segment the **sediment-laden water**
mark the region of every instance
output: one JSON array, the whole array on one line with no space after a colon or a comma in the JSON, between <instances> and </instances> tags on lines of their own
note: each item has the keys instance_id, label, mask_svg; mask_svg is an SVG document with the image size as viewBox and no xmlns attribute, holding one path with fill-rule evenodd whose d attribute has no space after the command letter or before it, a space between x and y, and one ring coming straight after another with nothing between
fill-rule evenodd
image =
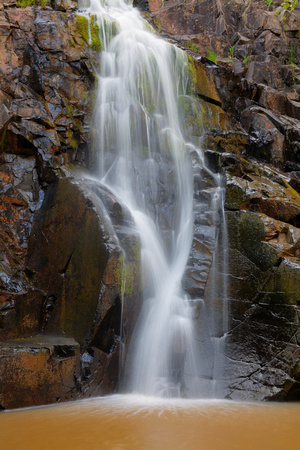
<instances>
[{"instance_id":1,"label":"sediment-laden water","mask_svg":"<svg viewBox=\"0 0 300 450\"><path fill-rule=\"evenodd\" d=\"M1 448L8 450L45 450L62 449L66 450L143 449L233 450L299 450L299 426L300 404L258 403L239 403L215 400L187 400L179 399L163 400L123 395L38 408L10 411L0 413Z\"/></svg>"}]
</instances>

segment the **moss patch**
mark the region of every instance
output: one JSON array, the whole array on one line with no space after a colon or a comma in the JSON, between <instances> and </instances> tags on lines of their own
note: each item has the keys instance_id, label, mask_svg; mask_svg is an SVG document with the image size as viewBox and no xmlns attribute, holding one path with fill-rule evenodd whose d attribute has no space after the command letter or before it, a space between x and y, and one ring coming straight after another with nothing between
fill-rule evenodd
<instances>
[{"instance_id":1,"label":"moss patch","mask_svg":"<svg viewBox=\"0 0 300 450\"><path fill-rule=\"evenodd\" d=\"M162 26L160 21L159 18L155 18L154 21L155 26L161 31L162 30Z\"/></svg>"},{"instance_id":2,"label":"moss patch","mask_svg":"<svg viewBox=\"0 0 300 450\"><path fill-rule=\"evenodd\" d=\"M47 0L18 0L17 2L17 6L20 7L24 7L36 5L40 6L44 6L43 7L47 5Z\"/></svg>"},{"instance_id":3,"label":"moss patch","mask_svg":"<svg viewBox=\"0 0 300 450\"><path fill-rule=\"evenodd\" d=\"M196 44L192 43L188 43L184 45L186 46L186 47L191 49L193 51L197 53L198 51L199 53L199 46Z\"/></svg>"},{"instance_id":4,"label":"moss patch","mask_svg":"<svg viewBox=\"0 0 300 450\"><path fill-rule=\"evenodd\" d=\"M85 42L88 43L89 41L88 21L88 20L85 16L76 15L76 31L78 31L81 35Z\"/></svg>"},{"instance_id":5,"label":"moss patch","mask_svg":"<svg viewBox=\"0 0 300 450\"><path fill-rule=\"evenodd\" d=\"M81 35L84 40L93 50L97 51L101 51L100 27L99 26L96 15L90 16L90 21L86 16L76 15L76 29Z\"/></svg>"},{"instance_id":6,"label":"moss patch","mask_svg":"<svg viewBox=\"0 0 300 450\"><path fill-rule=\"evenodd\" d=\"M207 73L201 64L200 64L191 57L190 58L194 66L194 74L193 76L195 80L195 87L196 93L204 96L211 99L216 103L216 102L221 105L221 101L217 92L212 73Z\"/></svg>"},{"instance_id":7,"label":"moss patch","mask_svg":"<svg viewBox=\"0 0 300 450\"><path fill-rule=\"evenodd\" d=\"M206 110L202 102L198 100L191 96L181 96L178 103L179 109L180 118L184 124L185 130L189 137L194 136L201 136L203 132L203 127L207 126L206 121L207 116L206 114Z\"/></svg>"},{"instance_id":8,"label":"moss patch","mask_svg":"<svg viewBox=\"0 0 300 450\"><path fill-rule=\"evenodd\" d=\"M140 240L133 236L127 235L129 236L124 236L121 240L122 247L125 248L126 258L122 260L122 266L120 266L120 286L125 296L136 295L141 292L142 287L141 282L140 263L141 245Z\"/></svg>"},{"instance_id":9,"label":"moss patch","mask_svg":"<svg viewBox=\"0 0 300 450\"><path fill-rule=\"evenodd\" d=\"M91 45L92 49L97 51L101 51L100 29L98 22L97 24L97 19L95 15L92 15L91 18L90 23L91 41Z\"/></svg>"},{"instance_id":10,"label":"moss patch","mask_svg":"<svg viewBox=\"0 0 300 450\"><path fill-rule=\"evenodd\" d=\"M227 212L227 223L228 229L229 247L239 252L252 262L263 272L274 266L278 259L278 251L268 243L262 242L266 233L264 224L259 215L255 213L246 211L241 211L237 212Z\"/></svg>"},{"instance_id":11,"label":"moss patch","mask_svg":"<svg viewBox=\"0 0 300 450\"><path fill-rule=\"evenodd\" d=\"M187 55L188 67L188 75L187 73L190 83L191 89L194 93L196 91L197 81L197 74L195 66L195 63L191 55L189 54Z\"/></svg>"},{"instance_id":12,"label":"moss patch","mask_svg":"<svg viewBox=\"0 0 300 450\"><path fill-rule=\"evenodd\" d=\"M265 291L269 292L268 301L272 301L272 303L283 304L288 304L295 305L299 306L300 302L300 293L299 289L300 277L300 262L298 258L291 258L288 260L284 260L278 268L277 267L273 269L273 276L270 278L268 283L265 287Z\"/></svg>"},{"instance_id":13,"label":"moss patch","mask_svg":"<svg viewBox=\"0 0 300 450\"><path fill-rule=\"evenodd\" d=\"M248 136L243 134L235 133L230 133L226 134L213 134L215 135L210 134L205 136L205 139L203 144L205 148L213 149L219 151L230 153L234 153L240 155L243 151L248 143ZM222 129L226 129L226 125L223 121L223 127L221 126ZM222 114L220 114L220 118L222 119ZM215 106L216 110L219 108ZM222 110L219 111L222 112ZM221 123L222 126L222 120Z\"/></svg>"}]
</instances>

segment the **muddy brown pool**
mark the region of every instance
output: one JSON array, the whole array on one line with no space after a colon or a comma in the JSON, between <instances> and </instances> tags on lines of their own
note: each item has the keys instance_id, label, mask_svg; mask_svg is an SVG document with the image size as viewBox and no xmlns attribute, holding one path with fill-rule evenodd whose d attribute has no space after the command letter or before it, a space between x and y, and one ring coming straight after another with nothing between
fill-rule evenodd
<instances>
[{"instance_id":1,"label":"muddy brown pool","mask_svg":"<svg viewBox=\"0 0 300 450\"><path fill-rule=\"evenodd\" d=\"M115 396L50 406L2 412L0 416L0 430L1 448L8 450L42 450L143 449L249 450L300 450L300 403L285 404L275 403L242 403L214 400L161 400L130 396Z\"/></svg>"}]
</instances>

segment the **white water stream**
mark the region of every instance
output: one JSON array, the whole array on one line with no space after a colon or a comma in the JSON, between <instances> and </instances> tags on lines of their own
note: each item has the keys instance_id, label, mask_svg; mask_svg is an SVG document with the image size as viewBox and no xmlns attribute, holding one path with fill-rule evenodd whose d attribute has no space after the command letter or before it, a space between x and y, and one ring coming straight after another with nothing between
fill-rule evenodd
<instances>
[{"instance_id":1,"label":"white water stream","mask_svg":"<svg viewBox=\"0 0 300 450\"><path fill-rule=\"evenodd\" d=\"M183 395L199 397L199 362L190 303L181 286L181 282L186 266L193 238L193 177L190 153L192 145L184 141L178 111L178 97L187 94L188 82L188 64L184 52L156 36L147 22L142 19L138 11L122 0L91 0L89 8L84 10L81 14L96 16L102 35L102 53L94 121L95 137L99 154L99 178L131 211L141 238L144 303L133 337L129 353L127 391L166 397Z\"/></svg>"}]
</instances>

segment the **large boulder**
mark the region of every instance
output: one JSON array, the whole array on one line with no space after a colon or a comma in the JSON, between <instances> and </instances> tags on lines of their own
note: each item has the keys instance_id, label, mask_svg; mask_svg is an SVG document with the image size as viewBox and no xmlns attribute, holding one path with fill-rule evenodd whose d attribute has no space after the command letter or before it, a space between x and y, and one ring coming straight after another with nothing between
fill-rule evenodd
<instances>
[{"instance_id":1,"label":"large boulder","mask_svg":"<svg viewBox=\"0 0 300 450\"><path fill-rule=\"evenodd\" d=\"M54 338L47 336L38 336L34 338L21 339L14 341L0 343L0 409L9 409L23 407L28 407L34 405L40 405L73 399L78 397L76 382L80 375L79 366L79 344L71 338Z\"/></svg>"},{"instance_id":2,"label":"large boulder","mask_svg":"<svg viewBox=\"0 0 300 450\"><path fill-rule=\"evenodd\" d=\"M46 315L44 327L45 331L57 334L65 334L73 337L82 344L86 334L92 324L101 290L101 286L99 282L103 277L110 255L107 239L105 239L101 224L93 205L81 191L78 185L68 178L63 178L49 187L43 205L35 217L29 243L26 266L32 282L47 295Z\"/></svg>"},{"instance_id":3,"label":"large boulder","mask_svg":"<svg viewBox=\"0 0 300 450\"><path fill-rule=\"evenodd\" d=\"M133 223L129 213L106 188L94 181L67 177L59 180L48 187L42 206L34 218L27 251L25 277L31 289L17 296L2 310L3 348L7 373L31 365L38 378L40 393L36 399L33 390L28 391L22 401L17 399L21 392L26 391L27 379L18 380L18 389L10 388L10 401L3 400L3 407L18 407L53 402L57 398L63 400L80 396L101 395L114 392L117 384L119 373L120 348L122 341L129 340L139 308L140 278L139 272L140 242L133 228ZM72 367L76 364L76 375L71 397L61 393L59 382L60 373L52 377L53 358L41 350L42 363L32 357L32 343L49 338L44 336L51 336L51 346L59 346L62 337L76 340L77 352ZM35 341L24 341L25 351L17 350L21 344L7 338L21 337L39 332L44 334ZM8 385L5 377L2 387L6 391ZM19 358L14 356L17 351Z\"/></svg>"}]
</instances>

